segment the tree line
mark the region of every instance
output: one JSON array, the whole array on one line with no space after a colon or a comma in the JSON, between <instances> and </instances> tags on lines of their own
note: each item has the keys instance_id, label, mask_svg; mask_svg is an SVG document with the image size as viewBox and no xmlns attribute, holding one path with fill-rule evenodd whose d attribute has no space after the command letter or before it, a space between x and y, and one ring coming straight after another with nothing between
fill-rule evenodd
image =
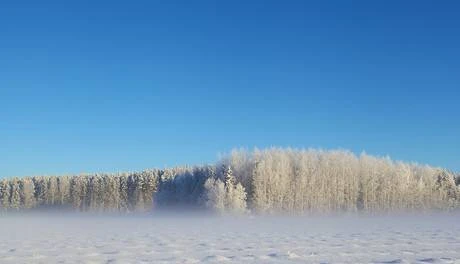
<instances>
[{"instance_id":1,"label":"tree line","mask_svg":"<svg viewBox=\"0 0 460 264\"><path fill-rule=\"evenodd\" d=\"M62 209L71 209L79 211L106 211L110 212L121 211L142 211L149 210L152 204L153 194L156 190L159 173L159 170L148 170L138 173L103 174L68 176L42 176L18 178L4 179L0 181L0 210L49 209L57 208Z\"/></svg>"},{"instance_id":2,"label":"tree line","mask_svg":"<svg viewBox=\"0 0 460 264\"><path fill-rule=\"evenodd\" d=\"M377 157L365 154L357 155L345 150L330 150L269 148L250 152L245 150L235 150L213 165L146 170L141 172L66 176L41 176L4 179L0 180L0 211L5 212L11 211L52 209L97 212L143 212L175 208L209 209L221 213L245 213L249 211L260 213L290 213L294 214L344 212L386 212L393 211L450 210L460 208L460 176L444 169L419 164L394 161L386 157Z\"/></svg>"},{"instance_id":3,"label":"tree line","mask_svg":"<svg viewBox=\"0 0 460 264\"><path fill-rule=\"evenodd\" d=\"M261 212L279 212L302 213L316 212L323 213L343 211L350 212L362 211L369 212L407 211L434 210L439 209L448 210L460 208L460 197L459 176L445 169L413 163L394 161L387 157L376 157L364 153L357 155L345 150L330 150L270 148L251 152L243 150L235 150L221 161L233 168L238 181L242 183L248 193L248 203L254 211Z\"/></svg>"}]
</instances>

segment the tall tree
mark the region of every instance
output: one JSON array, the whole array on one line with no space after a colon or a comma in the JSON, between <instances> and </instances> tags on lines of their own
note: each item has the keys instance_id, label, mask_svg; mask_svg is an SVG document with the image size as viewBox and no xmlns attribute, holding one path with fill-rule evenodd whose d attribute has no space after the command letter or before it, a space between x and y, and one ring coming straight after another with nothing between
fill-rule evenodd
<instances>
[{"instance_id":1,"label":"tall tree","mask_svg":"<svg viewBox=\"0 0 460 264\"><path fill-rule=\"evenodd\" d=\"M0 181L0 211L6 211L10 206L9 200L10 194L10 189L8 181L5 179L4 179Z\"/></svg>"},{"instance_id":2,"label":"tall tree","mask_svg":"<svg viewBox=\"0 0 460 264\"><path fill-rule=\"evenodd\" d=\"M13 209L19 210L21 207L21 194L19 180L16 178L15 178L10 181L10 195L9 199L10 203L10 207Z\"/></svg>"},{"instance_id":3,"label":"tall tree","mask_svg":"<svg viewBox=\"0 0 460 264\"><path fill-rule=\"evenodd\" d=\"M119 182L119 210L123 212L127 212L129 210L129 206L128 187L128 177L126 173L124 173L118 176L120 177L118 178Z\"/></svg>"},{"instance_id":4,"label":"tall tree","mask_svg":"<svg viewBox=\"0 0 460 264\"><path fill-rule=\"evenodd\" d=\"M70 180L69 176L62 176L57 178L57 203L61 205L66 205L70 203Z\"/></svg>"},{"instance_id":5,"label":"tall tree","mask_svg":"<svg viewBox=\"0 0 460 264\"><path fill-rule=\"evenodd\" d=\"M32 179L28 178L24 178L19 181L20 189L21 204L24 209L29 209L34 207L35 205L34 189L34 185Z\"/></svg>"},{"instance_id":6,"label":"tall tree","mask_svg":"<svg viewBox=\"0 0 460 264\"><path fill-rule=\"evenodd\" d=\"M225 197L226 199L225 184L219 179L210 178L205 182L206 200L206 207L216 212L220 213L224 213L225 211Z\"/></svg>"}]
</instances>

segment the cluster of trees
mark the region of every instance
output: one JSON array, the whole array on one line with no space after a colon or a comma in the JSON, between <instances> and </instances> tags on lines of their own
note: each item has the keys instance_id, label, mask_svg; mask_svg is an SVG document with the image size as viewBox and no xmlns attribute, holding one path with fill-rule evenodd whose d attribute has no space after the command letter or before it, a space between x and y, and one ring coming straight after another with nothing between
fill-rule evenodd
<instances>
[{"instance_id":1,"label":"cluster of trees","mask_svg":"<svg viewBox=\"0 0 460 264\"><path fill-rule=\"evenodd\" d=\"M158 178L160 175L160 170L149 170L138 173L126 174L128 173L110 175L104 174L69 176L44 176L4 179L0 181L0 211L27 209L37 208L40 209L50 209L54 208L65 209L72 209L80 211L104 211L108 212L123 211L127 212L134 211L142 211L149 210L151 207L153 196L158 186Z\"/></svg>"},{"instance_id":2,"label":"cluster of trees","mask_svg":"<svg viewBox=\"0 0 460 264\"><path fill-rule=\"evenodd\" d=\"M394 161L386 157L374 157L364 153L358 156L348 151L338 150L327 151L310 149L303 150L271 148L250 152L243 150L235 150L214 165L194 167L182 167L159 170L155 169L136 173L104 174L51 177L36 177L14 178L0 180L0 211L40 208L66 208L80 211L113 212L143 212L159 208L190 208L197 209L206 208L219 212L245 213L249 209L259 213L274 213L281 212L299 214L309 213L348 212L362 211L372 212L445 209L460 208L460 176L446 170L424 165Z\"/></svg>"},{"instance_id":3,"label":"cluster of trees","mask_svg":"<svg viewBox=\"0 0 460 264\"><path fill-rule=\"evenodd\" d=\"M242 214L247 212L247 194L244 188L241 183L237 183L230 166L223 165L222 169L223 173L223 181L217 177L210 177L206 180L205 185L205 203L206 207L214 211L221 213L227 213Z\"/></svg>"},{"instance_id":4,"label":"cluster of trees","mask_svg":"<svg viewBox=\"0 0 460 264\"><path fill-rule=\"evenodd\" d=\"M455 174L444 169L423 165L394 161L387 157L374 157L364 153L358 156L348 151L340 150L327 151L310 149L306 150L272 148L264 150L256 150L252 153L242 150L235 150L226 158L222 161L233 168L238 179L248 191L248 203L251 208L259 212L277 212L306 213L310 212L363 211L371 212L446 209L452 209L460 207L460 189L455 182Z\"/></svg>"},{"instance_id":5,"label":"cluster of trees","mask_svg":"<svg viewBox=\"0 0 460 264\"><path fill-rule=\"evenodd\" d=\"M220 166L184 167L167 170L159 179L159 191L154 195L155 204L158 208L177 209L177 207L191 209L201 209L206 208L219 213L229 212L230 213L243 213L247 212L246 197L246 192L243 186L237 182L233 174L230 166L223 164Z\"/></svg>"}]
</instances>

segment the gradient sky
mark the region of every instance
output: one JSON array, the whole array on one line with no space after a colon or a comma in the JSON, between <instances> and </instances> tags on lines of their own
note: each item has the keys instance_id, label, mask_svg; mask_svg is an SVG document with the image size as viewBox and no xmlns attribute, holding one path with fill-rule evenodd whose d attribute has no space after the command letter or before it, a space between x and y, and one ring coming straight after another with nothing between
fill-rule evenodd
<instances>
[{"instance_id":1,"label":"gradient sky","mask_svg":"<svg viewBox=\"0 0 460 264\"><path fill-rule=\"evenodd\" d=\"M370 154L387 155L398 160L417 161L460 171L460 1L235 1L5 1L0 4L0 177L105 171L134 170L183 164L200 164L215 161L218 155L237 147L290 146L295 147L346 148L358 153L364 150Z\"/></svg>"}]
</instances>

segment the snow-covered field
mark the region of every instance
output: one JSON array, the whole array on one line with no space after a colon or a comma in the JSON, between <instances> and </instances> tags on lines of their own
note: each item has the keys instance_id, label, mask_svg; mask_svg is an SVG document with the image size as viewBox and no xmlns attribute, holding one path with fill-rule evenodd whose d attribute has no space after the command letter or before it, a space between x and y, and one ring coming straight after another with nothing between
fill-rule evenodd
<instances>
[{"instance_id":1,"label":"snow-covered field","mask_svg":"<svg viewBox=\"0 0 460 264\"><path fill-rule=\"evenodd\" d=\"M202 263L235 262L233 263L460 263L460 215L417 216L342 217L247 217L243 218L186 216L177 214L163 217L138 217L38 216L0 216L0 263Z\"/></svg>"}]
</instances>

